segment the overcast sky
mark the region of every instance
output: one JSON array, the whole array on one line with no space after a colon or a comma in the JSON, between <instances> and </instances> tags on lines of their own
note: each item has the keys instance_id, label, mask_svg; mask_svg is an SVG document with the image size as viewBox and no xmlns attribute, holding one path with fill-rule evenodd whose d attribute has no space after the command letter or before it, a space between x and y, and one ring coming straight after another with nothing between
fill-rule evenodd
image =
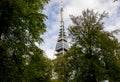
<instances>
[{"instance_id":1,"label":"overcast sky","mask_svg":"<svg viewBox=\"0 0 120 82\"><path fill-rule=\"evenodd\" d=\"M90 9L94 9L94 11L101 13L105 11L109 13L109 17L107 19L106 17L105 24L105 28L106 26L105 30L110 31L114 30L115 29L120 29L120 3L119 1L115 2L112 1L114 0L63 0L64 10L64 20L66 32L67 32L67 29L72 23L70 19L69 15L79 16L83 10L88 9L86 8ZM43 42L40 46L45 52L47 56L47 57L52 59L56 57L54 56L55 50L55 48L56 44L59 31L60 27L60 0L51 0L45 7L44 13L46 14L48 18L45 22L47 26L47 32L42 36L44 40L44 44Z\"/></svg>"}]
</instances>

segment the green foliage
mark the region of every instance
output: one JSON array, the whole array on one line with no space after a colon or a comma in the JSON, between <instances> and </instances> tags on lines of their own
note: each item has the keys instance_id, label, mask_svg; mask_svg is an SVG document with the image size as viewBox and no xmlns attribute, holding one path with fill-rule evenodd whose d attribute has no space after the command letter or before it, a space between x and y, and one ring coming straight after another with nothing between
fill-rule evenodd
<instances>
[{"instance_id":1,"label":"green foliage","mask_svg":"<svg viewBox=\"0 0 120 82\"><path fill-rule=\"evenodd\" d=\"M58 58L54 60L54 69L53 67L55 73L56 71L57 75L56 76L58 77L57 81L60 82L68 82L70 78L69 78L71 74L69 74L70 70L69 70L71 66L70 67L68 63L63 56L59 56Z\"/></svg>"},{"instance_id":2,"label":"green foliage","mask_svg":"<svg viewBox=\"0 0 120 82\"><path fill-rule=\"evenodd\" d=\"M58 74L58 78L62 77L60 76L65 76L62 78L66 78L68 82L70 81L73 82L99 82L104 80L108 80L111 82L119 82L120 76L116 76L118 73L118 75L120 74L119 61L119 56L120 44L117 40L113 35L112 33L103 30L104 28L104 24L102 21L103 18L107 16L107 15L105 12L101 14L96 13L92 10L88 10L88 9L83 11L81 16L76 16L78 17L71 16L72 21L74 25L69 27L69 29L71 40L72 46L62 58L59 62L59 58L58 58L55 60L59 63L55 64L56 67L56 71ZM60 69L60 67L65 67L62 69ZM57 66L57 65L61 65L62 66ZM61 73L61 74L59 74L59 71ZM64 79L63 82L65 82ZM63 73L62 73L61 72L63 71Z\"/></svg>"},{"instance_id":3,"label":"green foliage","mask_svg":"<svg viewBox=\"0 0 120 82\"><path fill-rule=\"evenodd\" d=\"M43 9L45 4L48 3L48 0L6 0L1 0L0 3L0 63L1 61L0 68L0 81L5 82L23 82L21 81L28 82L34 82L45 81L49 82L51 71L50 73L51 68L49 68L50 64L50 60L47 59L44 55L43 51L36 46L35 43L35 42L40 43L43 41L41 37L39 36L42 35L46 30L46 26L44 22L46 18L46 17L42 12ZM28 62L28 66L27 64Z\"/></svg>"},{"instance_id":4,"label":"green foliage","mask_svg":"<svg viewBox=\"0 0 120 82\"><path fill-rule=\"evenodd\" d=\"M23 74L24 76L24 81L27 82L50 82L51 76L51 69L52 71L51 65L51 61L45 57L43 56L44 55L39 53L43 53L44 52L39 50L41 49L37 49L37 52L38 50L39 54L38 53L34 53L36 54L30 57L28 57L29 59L29 63L30 64L26 65L28 61L27 60L25 66L24 64L25 69L23 73L25 74Z\"/></svg>"}]
</instances>

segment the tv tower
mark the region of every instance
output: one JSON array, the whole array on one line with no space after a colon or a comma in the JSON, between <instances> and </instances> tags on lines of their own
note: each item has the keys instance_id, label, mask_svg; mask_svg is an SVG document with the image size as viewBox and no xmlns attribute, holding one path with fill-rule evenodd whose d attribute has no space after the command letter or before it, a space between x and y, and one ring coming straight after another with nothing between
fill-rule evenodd
<instances>
[{"instance_id":1,"label":"tv tower","mask_svg":"<svg viewBox=\"0 0 120 82\"><path fill-rule=\"evenodd\" d=\"M61 20L60 23L60 28L59 35L57 41L55 51L58 53L54 54L57 56L62 55L68 50L68 48L67 40L64 27L63 14L63 2L61 1L60 15Z\"/></svg>"}]
</instances>

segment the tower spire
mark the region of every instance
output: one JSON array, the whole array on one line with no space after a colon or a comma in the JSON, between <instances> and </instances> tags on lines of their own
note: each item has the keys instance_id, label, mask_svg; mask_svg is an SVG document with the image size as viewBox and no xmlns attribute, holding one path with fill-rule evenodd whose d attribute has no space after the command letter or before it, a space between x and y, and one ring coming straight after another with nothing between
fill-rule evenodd
<instances>
[{"instance_id":1,"label":"tower spire","mask_svg":"<svg viewBox=\"0 0 120 82\"><path fill-rule=\"evenodd\" d=\"M63 2L61 0L61 4L59 5L61 5L60 12L61 21L60 22L60 30L57 42L55 52L56 50L57 54L54 54L57 56L61 54L65 54L63 53L66 52L68 48L67 40L66 37L64 29L64 25L63 16Z\"/></svg>"},{"instance_id":2,"label":"tower spire","mask_svg":"<svg viewBox=\"0 0 120 82\"><path fill-rule=\"evenodd\" d=\"M61 26L64 26L63 15L63 1L61 1L61 7L60 11L61 21Z\"/></svg>"}]
</instances>

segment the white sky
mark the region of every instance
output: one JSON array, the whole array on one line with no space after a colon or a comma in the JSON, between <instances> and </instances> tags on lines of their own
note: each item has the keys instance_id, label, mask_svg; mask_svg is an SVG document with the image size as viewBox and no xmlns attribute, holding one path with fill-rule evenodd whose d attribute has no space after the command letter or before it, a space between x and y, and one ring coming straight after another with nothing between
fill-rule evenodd
<instances>
[{"instance_id":1,"label":"white sky","mask_svg":"<svg viewBox=\"0 0 120 82\"><path fill-rule=\"evenodd\" d=\"M88 8L89 9L93 9L98 12L101 13L105 11L109 13L109 17L105 20L105 25L106 29L105 30L111 31L115 29L120 29L120 3L119 1L115 2L112 1L114 0L63 0L64 6L64 18L65 28L68 28L72 23L70 19L69 15L72 15L77 16L81 14L82 10L84 10ZM44 13L48 16L48 18L45 23L46 23L47 27L47 32L42 36L44 40L44 43L39 46L45 51L45 52L47 56L47 57L52 59L56 57L54 56L55 50L55 48L56 44L59 31L60 27L60 0L52 0L49 2L50 3L46 5ZM120 38L119 35L118 38ZM67 29L66 30L67 32Z\"/></svg>"}]
</instances>

